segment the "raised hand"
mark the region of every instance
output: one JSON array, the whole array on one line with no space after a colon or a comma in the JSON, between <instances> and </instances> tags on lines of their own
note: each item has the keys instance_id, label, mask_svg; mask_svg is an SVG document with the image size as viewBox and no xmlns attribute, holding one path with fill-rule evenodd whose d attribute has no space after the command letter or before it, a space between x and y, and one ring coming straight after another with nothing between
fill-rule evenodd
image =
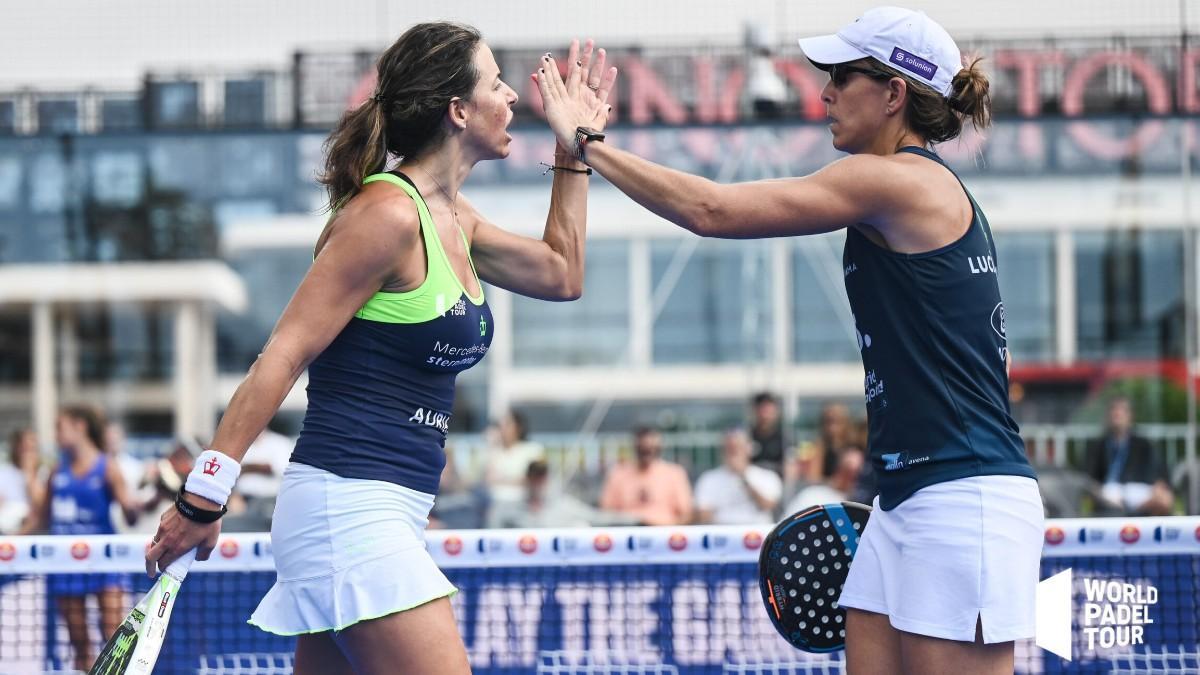
<instances>
[{"instance_id":1,"label":"raised hand","mask_svg":"<svg viewBox=\"0 0 1200 675\"><path fill-rule=\"evenodd\" d=\"M581 54L579 40L573 40L568 55L568 67L565 81L560 75L557 63L550 53L543 56L541 67L532 77L538 86L547 120L561 147L569 149L574 147L575 130L580 126L600 130L606 125L611 108L606 102L616 80L617 71L615 67L606 68L606 53L604 49L594 50L594 42L589 39L584 43Z\"/></svg>"}]
</instances>

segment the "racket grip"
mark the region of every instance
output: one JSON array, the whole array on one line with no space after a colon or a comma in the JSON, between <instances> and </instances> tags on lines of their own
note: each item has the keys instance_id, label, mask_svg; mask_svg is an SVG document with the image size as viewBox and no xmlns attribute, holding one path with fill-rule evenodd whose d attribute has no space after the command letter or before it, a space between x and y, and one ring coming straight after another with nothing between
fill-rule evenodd
<instances>
[{"instance_id":1,"label":"racket grip","mask_svg":"<svg viewBox=\"0 0 1200 675\"><path fill-rule=\"evenodd\" d=\"M179 582L183 581L196 558L196 549L191 549L166 567L163 573L167 574Z\"/></svg>"}]
</instances>

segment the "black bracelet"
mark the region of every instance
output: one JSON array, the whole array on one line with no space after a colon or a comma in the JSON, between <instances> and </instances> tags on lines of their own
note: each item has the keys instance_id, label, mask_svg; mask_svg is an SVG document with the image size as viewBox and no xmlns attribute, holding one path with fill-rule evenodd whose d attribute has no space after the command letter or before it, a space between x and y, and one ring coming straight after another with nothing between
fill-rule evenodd
<instances>
[{"instance_id":1,"label":"black bracelet","mask_svg":"<svg viewBox=\"0 0 1200 675\"><path fill-rule=\"evenodd\" d=\"M539 162L543 166L547 166L546 170L542 174L543 176L552 171L563 171L573 173L585 174L590 176L593 172L591 168L581 169L577 169L563 166L551 165L544 162Z\"/></svg>"},{"instance_id":2,"label":"black bracelet","mask_svg":"<svg viewBox=\"0 0 1200 675\"><path fill-rule=\"evenodd\" d=\"M227 511L227 507L222 505L220 510L216 511L206 509L202 509L187 502L183 497L185 491L181 490L177 495L175 502L175 507L182 516L192 521L205 524L211 523L220 519Z\"/></svg>"}]
</instances>

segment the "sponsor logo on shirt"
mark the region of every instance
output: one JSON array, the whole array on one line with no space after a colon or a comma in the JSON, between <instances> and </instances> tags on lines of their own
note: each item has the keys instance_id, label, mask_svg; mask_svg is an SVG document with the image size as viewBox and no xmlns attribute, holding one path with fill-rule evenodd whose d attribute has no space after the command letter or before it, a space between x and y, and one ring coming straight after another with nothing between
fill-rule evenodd
<instances>
[{"instance_id":1,"label":"sponsor logo on shirt","mask_svg":"<svg viewBox=\"0 0 1200 675\"><path fill-rule=\"evenodd\" d=\"M884 471L895 471L907 469L914 465L925 463L930 461L931 457L928 455L912 458L910 458L908 452L902 452L898 453L887 453L881 454L881 458L885 461Z\"/></svg>"},{"instance_id":2,"label":"sponsor logo on shirt","mask_svg":"<svg viewBox=\"0 0 1200 675\"><path fill-rule=\"evenodd\" d=\"M999 337L1006 340L1006 314L1003 302L999 302L994 308L991 314L990 321L992 327Z\"/></svg>"},{"instance_id":3,"label":"sponsor logo on shirt","mask_svg":"<svg viewBox=\"0 0 1200 675\"><path fill-rule=\"evenodd\" d=\"M427 410L423 408L418 408L408 420L419 425L434 427L444 434L448 432L448 423L451 415Z\"/></svg>"}]
</instances>

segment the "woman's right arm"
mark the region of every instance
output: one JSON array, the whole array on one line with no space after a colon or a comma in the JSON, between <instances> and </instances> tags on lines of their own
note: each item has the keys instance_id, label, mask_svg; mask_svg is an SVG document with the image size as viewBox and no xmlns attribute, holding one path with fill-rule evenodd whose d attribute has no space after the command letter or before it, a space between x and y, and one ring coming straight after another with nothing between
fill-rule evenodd
<instances>
[{"instance_id":1,"label":"woman's right arm","mask_svg":"<svg viewBox=\"0 0 1200 675\"><path fill-rule=\"evenodd\" d=\"M413 202L404 195L394 196L368 189L337 215L322 249L281 316L263 350L230 401L212 441L211 447L240 462L252 441L262 432L302 372L337 336L361 306L384 285L396 279L398 262L419 243L419 223ZM153 574L155 562L161 570L184 553L200 544L196 559L206 560L219 535L219 522L206 525L187 520L171 508L165 512L151 549L147 553L147 572ZM219 505L189 493L184 498L199 508L217 510Z\"/></svg>"},{"instance_id":2,"label":"woman's right arm","mask_svg":"<svg viewBox=\"0 0 1200 675\"><path fill-rule=\"evenodd\" d=\"M322 249L278 321L262 352L233 396L213 438L212 447L239 461L273 416L303 371L336 337L364 303L385 284L394 279L398 261L407 249L418 243L416 209L406 196L382 198L372 195L374 203L338 216Z\"/></svg>"}]
</instances>

